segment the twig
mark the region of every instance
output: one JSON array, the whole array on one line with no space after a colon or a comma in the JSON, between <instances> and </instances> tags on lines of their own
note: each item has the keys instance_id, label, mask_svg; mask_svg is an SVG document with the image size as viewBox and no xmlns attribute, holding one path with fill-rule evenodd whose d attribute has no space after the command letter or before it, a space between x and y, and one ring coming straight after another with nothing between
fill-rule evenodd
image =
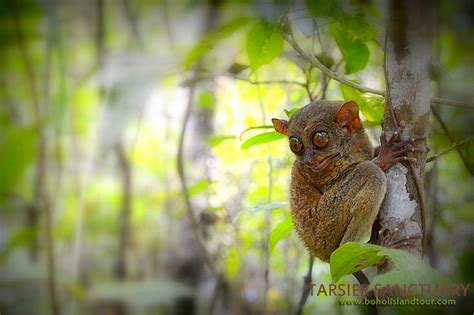
<instances>
[{"instance_id":1,"label":"twig","mask_svg":"<svg viewBox=\"0 0 474 315\"><path fill-rule=\"evenodd\" d=\"M228 77L232 78L236 80L244 81L253 85L277 84L291 84L298 85L303 87L305 86L305 82L296 81L292 80L276 80L256 81L234 75L228 74L217 74L219 75L199 76L195 77L191 79L187 80L186 80L180 84L183 86L188 86L192 84L194 84L201 81L213 80L219 77Z\"/></svg>"},{"instance_id":2,"label":"twig","mask_svg":"<svg viewBox=\"0 0 474 315\"><path fill-rule=\"evenodd\" d=\"M194 235L201 254L206 264L213 275L217 280L218 272L204 244L202 232L200 229L198 221L195 217L193 208L191 203L188 186L186 180L184 169L183 161L184 141L186 129L190 118L192 106L194 101L195 87L193 83L189 90L188 99L186 107L179 140L177 158L177 169L184 199L187 215L190 221L192 231Z\"/></svg>"},{"instance_id":3,"label":"twig","mask_svg":"<svg viewBox=\"0 0 474 315\"><path fill-rule=\"evenodd\" d=\"M311 63L314 66L318 68L325 74L329 77L335 80L359 91L363 93L368 93L383 96L385 96L385 91L368 87L351 81L344 76L332 71L324 65L318 60L313 56L307 54L299 45L294 38L291 28L289 26L289 32L290 36L287 34L283 34L284 38L290 45L296 51L305 59ZM457 101L435 97L431 97L431 103L436 104L444 104L444 105L460 107L468 109L474 109L473 105Z\"/></svg>"},{"instance_id":4,"label":"twig","mask_svg":"<svg viewBox=\"0 0 474 315\"><path fill-rule=\"evenodd\" d=\"M314 257L310 254L309 253L308 270L308 271L304 278L304 281L302 289L302 294L298 307L296 314L296 315L300 315L303 313L303 309L309 295L311 289L312 283L312 270L314 261Z\"/></svg>"},{"instance_id":5,"label":"twig","mask_svg":"<svg viewBox=\"0 0 474 315\"><path fill-rule=\"evenodd\" d=\"M474 141L474 136L463 141L458 143L454 143L449 147L442 151L441 151L434 155L428 158L427 157L426 164L435 160L439 157L444 155L448 153L454 149L458 149L461 146L470 142Z\"/></svg>"},{"instance_id":6,"label":"twig","mask_svg":"<svg viewBox=\"0 0 474 315\"><path fill-rule=\"evenodd\" d=\"M436 118L446 135L452 143L457 143L456 139L455 138L451 133L441 117L441 116L437 111L436 109L432 108L432 112L435 118ZM462 152L460 151L458 147L455 147L461 159L471 174L472 176L474 173L474 171L471 169L469 164L466 158Z\"/></svg>"}]
</instances>

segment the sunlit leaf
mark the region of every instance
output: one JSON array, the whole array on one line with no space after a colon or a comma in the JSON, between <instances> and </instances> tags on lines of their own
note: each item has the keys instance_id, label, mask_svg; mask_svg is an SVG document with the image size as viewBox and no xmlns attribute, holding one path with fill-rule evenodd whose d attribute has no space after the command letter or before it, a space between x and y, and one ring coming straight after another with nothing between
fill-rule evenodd
<instances>
[{"instance_id":1,"label":"sunlit leaf","mask_svg":"<svg viewBox=\"0 0 474 315\"><path fill-rule=\"evenodd\" d=\"M407 252L401 250L388 248L371 244L364 244L349 242L340 247L333 252L330 259L330 268L333 281L336 282L342 277L376 264L387 258L393 263L394 268L388 272L375 276L372 280L369 289L373 289L377 285L399 285L415 283L415 284L424 283L433 283L442 281L442 279L435 270L430 267L417 257ZM415 292L418 294L422 292Z\"/></svg>"},{"instance_id":2,"label":"sunlit leaf","mask_svg":"<svg viewBox=\"0 0 474 315\"><path fill-rule=\"evenodd\" d=\"M234 279L235 279L239 272L241 263L240 262L240 257L238 252L236 248L232 247L233 248L229 248L227 257L226 262L226 273L229 279L233 280Z\"/></svg>"},{"instance_id":3,"label":"sunlit leaf","mask_svg":"<svg viewBox=\"0 0 474 315\"><path fill-rule=\"evenodd\" d=\"M290 235L292 230L294 226L291 216L287 216L287 218L282 222L277 225L270 233L270 250L272 251L278 243L282 240L286 238Z\"/></svg>"},{"instance_id":4,"label":"sunlit leaf","mask_svg":"<svg viewBox=\"0 0 474 315\"><path fill-rule=\"evenodd\" d=\"M267 143L282 139L287 137L277 132L266 132L268 133L259 134L248 139L243 143L242 142L241 149L243 150L247 149L253 146Z\"/></svg>"},{"instance_id":5,"label":"sunlit leaf","mask_svg":"<svg viewBox=\"0 0 474 315\"><path fill-rule=\"evenodd\" d=\"M214 136L209 138L208 140L208 144L212 147L216 147L217 146L223 142L227 140L236 139L236 136L230 135L217 135L219 136Z\"/></svg>"},{"instance_id":6,"label":"sunlit leaf","mask_svg":"<svg viewBox=\"0 0 474 315\"><path fill-rule=\"evenodd\" d=\"M215 103L215 98L214 93L209 91L205 91L200 94L198 98L197 103L200 107L208 109L214 108L213 107Z\"/></svg>"},{"instance_id":7,"label":"sunlit leaf","mask_svg":"<svg viewBox=\"0 0 474 315\"><path fill-rule=\"evenodd\" d=\"M256 126L250 127L246 129L240 134L239 139L242 140L242 136L247 132L251 130L260 129L272 129L275 127L272 125L263 125L259 126Z\"/></svg>"},{"instance_id":8,"label":"sunlit leaf","mask_svg":"<svg viewBox=\"0 0 474 315\"><path fill-rule=\"evenodd\" d=\"M10 129L2 138L0 145L0 192L8 192L13 190L22 177L28 167L34 159L36 154L36 147L37 137L34 128L24 128L22 129Z\"/></svg>"},{"instance_id":9,"label":"sunlit leaf","mask_svg":"<svg viewBox=\"0 0 474 315\"><path fill-rule=\"evenodd\" d=\"M274 59L279 56L283 48L283 39L276 26L264 21L260 21L250 30L247 36L247 43L246 48L249 59L251 69L254 71L258 69L262 65L270 63Z\"/></svg>"},{"instance_id":10,"label":"sunlit leaf","mask_svg":"<svg viewBox=\"0 0 474 315\"><path fill-rule=\"evenodd\" d=\"M360 92L344 84L340 84L339 87L346 101L355 101L358 105L361 112L369 121L376 122L380 122L383 117L384 109L382 105L382 99L373 97L367 98Z\"/></svg>"},{"instance_id":11,"label":"sunlit leaf","mask_svg":"<svg viewBox=\"0 0 474 315\"><path fill-rule=\"evenodd\" d=\"M189 193L191 196L199 194L203 192L209 188L210 183L208 180L202 179L195 184L189 189Z\"/></svg>"},{"instance_id":12,"label":"sunlit leaf","mask_svg":"<svg viewBox=\"0 0 474 315\"><path fill-rule=\"evenodd\" d=\"M288 118L290 118L300 109L298 108L293 108L289 110L284 109L284 111Z\"/></svg>"},{"instance_id":13,"label":"sunlit leaf","mask_svg":"<svg viewBox=\"0 0 474 315\"><path fill-rule=\"evenodd\" d=\"M384 259L384 257L377 255L383 247L370 244L362 244L350 242L340 247L333 252L330 258L330 270L333 281L336 282L343 276L351 274L357 271L362 270Z\"/></svg>"}]
</instances>

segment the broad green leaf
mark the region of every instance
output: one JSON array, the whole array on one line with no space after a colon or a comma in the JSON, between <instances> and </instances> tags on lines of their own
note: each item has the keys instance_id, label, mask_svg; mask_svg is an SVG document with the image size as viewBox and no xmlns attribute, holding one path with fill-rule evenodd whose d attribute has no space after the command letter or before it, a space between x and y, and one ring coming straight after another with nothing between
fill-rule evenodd
<instances>
[{"instance_id":1,"label":"broad green leaf","mask_svg":"<svg viewBox=\"0 0 474 315\"><path fill-rule=\"evenodd\" d=\"M214 93L209 91L205 91L200 94L197 102L200 107L208 109L214 108L213 107L215 103L215 98Z\"/></svg>"},{"instance_id":2,"label":"broad green leaf","mask_svg":"<svg viewBox=\"0 0 474 315\"><path fill-rule=\"evenodd\" d=\"M276 26L264 21L260 21L251 29L247 36L247 41L246 48L251 68L253 72L263 65L269 63L274 59L279 56L283 48L283 39Z\"/></svg>"},{"instance_id":3,"label":"broad green leaf","mask_svg":"<svg viewBox=\"0 0 474 315\"><path fill-rule=\"evenodd\" d=\"M0 192L4 193L14 190L17 183L21 180L23 175L28 167L32 162L36 155L36 149L37 137L34 128L14 129L12 128L3 136L0 145Z\"/></svg>"},{"instance_id":4,"label":"broad green leaf","mask_svg":"<svg viewBox=\"0 0 474 315\"><path fill-rule=\"evenodd\" d=\"M289 236L294 226L291 216L288 216L285 220L277 225L270 233L270 251L272 251L279 242Z\"/></svg>"},{"instance_id":5,"label":"broad green leaf","mask_svg":"<svg viewBox=\"0 0 474 315\"><path fill-rule=\"evenodd\" d=\"M339 23L334 23L330 28L332 34L343 56L345 63L345 72L348 74L354 73L360 71L364 69L368 63L370 55L370 52L364 40L357 38L351 37L347 30Z\"/></svg>"},{"instance_id":6,"label":"broad green leaf","mask_svg":"<svg viewBox=\"0 0 474 315\"><path fill-rule=\"evenodd\" d=\"M371 244L365 244L349 242L340 247L333 252L330 259L330 268L333 281L336 282L342 277L376 264L385 258L390 259L393 264L394 268L389 272L375 276L371 282L369 290L382 286L391 285L395 285L429 283L441 282L442 278L438 275L436 271L424 263L417 257L407 252L396 249L391 249Z\"/></svg>"},{"instance_id":7,"label":"broad green leaf","mask_svg":"<svg viewBox=\"0 0 474 315\"><path fill-rule=\"evenodd\" d=\"M419 258L407 252L401 250L381 247L382 248L378 254L380 256L385 256L390 258L394 265L394 269L386 273L375 276L370 284L369 289L373 289L377 284L381 286L392 285L398 285L403 286L403 284L426 284L443 282L442 277L437 272L437 271L427 265ZM421 296L421 292L414 292Z\"/></svg>"},{"instance_id":8,"label":"broad green leaf","mask_svg":"<svg viewBox=\"0 0 474 315\"><path fill-rule=\"evenodd\" d=\"M219 27L215 31L204 36L193 46L185 57L182 64L183 68L188 69L193 65L212 49L218 42L230 36L237 31L256 19L248 17L240 17L232 20Z\"/></svg>"},{"instance_id":9,"label":"broad green leaf","mask_svg":"<svg viewBox=\"0 0 474 315\"><path fill-rule=\"evenodd\" d=\"M209 138L207 142L211 147L215 147L227 140L234 139L236 138L236 136L230 135L217 135L219 136L214 136Z\"/></svg>"},{"instance_id":10,"label":"broad green leaf","mask_svg":"<svg viewBox=\"0 0 474 315\"><path fill-rule=\"evenodd\" d=\"M382 105L382 99L373 97L366 97L360 92L350 87L340 83L339 87L346 101L354 101L358 104L359 108L362 113L367 119L372 122L380 122L383 116L384 109Z\"/></svg>"},{"instance_id":11,"label":"broad green leaf","mask_svg":"<svg viewBox=\"0 0 474 315\"><path fill-rule=\"evenodd\" d=\"M265 133L259 134L248 139L243 143L242 142L241 149L243 150L247 149L253 146L267 143L271 142L285 138L287 138L288 137L277 132L267 132Z\"/></svg>"},{"instance_id":12,"label":"broad green leaf","mask_svg":"<svg viewBox=\"0 0 474 315\"><path fill-rule=\"evenodd\" d=\"M331 255L330 260L330 270L333 281L336 282L342 277L349 274L352 274L357 271L362 270L382 260L385 257L377 255L383 247L377 246L377 245L348 242L334 251Z\"/></svg>"},{"instance_id":13,"label":"broad green leaf","mask_svg":"<svg viewBox=\"0 0 474 315\"><path fill-rule=\"evenodd\" d=\"M239 272L241 263L240 262L240 257L236 247L232 247L230 248L229 248L227 257L226 262L226 271L227 277L231 280L235 279Z\"/></svg>"},{"instance_id":14,"label":"broad green leaf","mask_svg":"<svg viewBox=\"0 0 474 315\"><path fill-rule=\"evenodd\" d=\"M189 193L191 196L199 194L204 191L207 190L210 184L211 183L207 180L203 179L194 184L189 190Z\"/></svg>"},{"instance_id":15,"label":"broad green leaf","mask_svg":"<svg viewBox=\"0 0 474 315\"><path fill-rule=\"evenodd\" d=\"M272 129L275 127L272 125L260 125L262 126L258 126L250 127L248 128L243 131L242 132L239 137L240 140L242 140L242 136L247 132L251 130L260 129Z\"/></svg>"}]
</instances>

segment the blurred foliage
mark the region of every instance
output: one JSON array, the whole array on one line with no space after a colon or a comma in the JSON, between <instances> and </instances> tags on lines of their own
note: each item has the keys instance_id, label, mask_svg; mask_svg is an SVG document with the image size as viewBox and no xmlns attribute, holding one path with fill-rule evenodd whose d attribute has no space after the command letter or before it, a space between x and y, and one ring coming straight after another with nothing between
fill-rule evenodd
<instances>
[{"instance_id":1,"label":"blurred foliage","mask_svg":"<svg viewBox=\"0 0 474 315\"><path fill-rule=\"evenodd\" d=\"M356 100L370 138L377 142L384 106L384 99L362 93L329 79L299 56L283 39L290 31L303 48L331 70L345 74L349 80L383 90L383 8L370 1L133 1L46 1L0 1L0 314L50 314L48 248L45 206L51 213L58 301L63 314L104 314L123 303L130 314L174 314L177 300L195 299L196 313L206 313L216 297L215 313L262 313L267 274L266 311L275 314L294 314L300 298L303 278L307 271L307 252L295 234L287 200L288 185L292 156L284 137L272 130L271 117L289 118L313 98ZM433 241L427 252L438 271L456 281L472 282L474 148L472 141L427 165L427 172L436 172L436 194L426 195L435 202L428 215ZM437 1L438 18L434 41L433 94L472 103L474 26L472 1ZM337 253L344 256L330 266L316 260L312 276L317 282L354 281L343 275L373 264L387 255L404 275L389 273L386 277L410 279L406 272L423 275L418 263L398 252L359 245L355 250ZM473 111L460 108L436 106L444 125L432 118L431 156L474 135ZM184 140L184 161L188 195L210 256L220 274L217 282L204 265L186 210L185 196L176 171L176 159L186 105L192 88L196 89ZM357 307L338 307L337 297L323 297L308 300L304 314L365 313ZM120 276L120 262L126 265L125 277ZM124 256L118 255L123 244ZM39 201L40 190L46 191Z\"/></svg>"}]
</instances>

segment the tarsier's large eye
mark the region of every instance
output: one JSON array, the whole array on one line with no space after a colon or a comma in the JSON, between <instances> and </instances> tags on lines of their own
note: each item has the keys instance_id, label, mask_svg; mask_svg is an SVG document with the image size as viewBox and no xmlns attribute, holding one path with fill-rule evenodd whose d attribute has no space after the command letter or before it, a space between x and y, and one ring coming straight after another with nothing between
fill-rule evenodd
<instances>
[{"instance_id":1,"label":"tarsier's large eye","mask_svg":"<svg viewBox=\"0 0 474 315\"><path fill-rule=\"evenodd\" d=\"M325 147L328 143L329 139L329 135L324 131L316 131L313 136L313 142L316 147L321 148Z\"/></svg>"},{"instance_id":2,"label":"tarsier's large eye","mask_svg":"<svg viewBox=\"0 0 474 315\"><path fill-rule=\"evenodd\" d=\"M289 145L291 150L295 153L300 153L304 148L303 144L302 143L298 138L294 137L290 137L289 140Z\"/></svg>"}]
</instances>

